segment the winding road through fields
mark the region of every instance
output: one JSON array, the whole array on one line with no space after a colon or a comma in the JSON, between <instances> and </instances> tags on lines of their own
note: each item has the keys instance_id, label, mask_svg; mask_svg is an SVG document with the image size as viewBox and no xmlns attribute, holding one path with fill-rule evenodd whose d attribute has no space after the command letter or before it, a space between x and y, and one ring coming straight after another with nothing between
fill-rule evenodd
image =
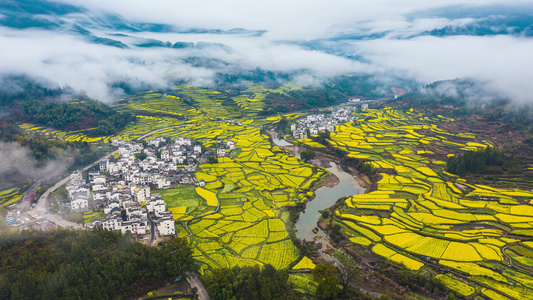
<instances>
[{"instance_id":1,"label":"winding road through fields","mask_svg":"<svg viewBox=\"0 0 533 300\"><path fill-rule=\"evenodd\" d=\"M47 196L69 181L69 176L66 176L45 192L41 196L38 200L34 209L33 210L45 219L59 226L64 227L76 228L79 229L84 227L79 224L65 220L58 215L48 213L46 208ZM46 175L36 181L25 193L21 204L27 209L29 208L29 195L34 191L45 181L59 175L64 169L59 169L56 171ZM163 130L171 128L178 128L186 125L177 125L175 126L169 126L154 130L135 139L136 141L141 140L150 135ZM115 150L83 168L82 171L85 171L97 164L99 161L107 159L119 152ZM65 169L67 169L75 162L75 157L72 157L67 164ZM65 134L61 134L58 139L62 140ZM153 244L153 237L151 241Z\"/></svg>"}]
</instances>

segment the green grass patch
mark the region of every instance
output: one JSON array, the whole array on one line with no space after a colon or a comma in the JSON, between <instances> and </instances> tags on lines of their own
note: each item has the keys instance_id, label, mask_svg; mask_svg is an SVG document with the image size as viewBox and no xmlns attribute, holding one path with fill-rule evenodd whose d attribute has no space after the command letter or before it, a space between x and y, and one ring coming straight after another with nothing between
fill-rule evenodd
<instances>
[{"instance_id":1,"label":"green grass patch","mask_svg":"<svg viewBox=\"0 0 533 300\"><path fill-rule=\"evenodd\" d=\"M201 198L196 194L194 185L185 185L179 188L159 190L154 190L153 193L159 193L167 205L167 209L174 207L187 207L187 213L189 214L194 211L199 207L201 202Z\"/></svg>"},{"instance_id":2,"label":"green grass patch","mask_svg":"<svg viewBox=\"0 0 533 300\"><path fill-rule=\"evenodd\" d=\"M100 218L102 221L105 217L105 215L103 211L104 210L98 210L94 211L94 210L92 211L83 213L83 224L91 223L94 218Z\"/></svg>"}]
</instances>

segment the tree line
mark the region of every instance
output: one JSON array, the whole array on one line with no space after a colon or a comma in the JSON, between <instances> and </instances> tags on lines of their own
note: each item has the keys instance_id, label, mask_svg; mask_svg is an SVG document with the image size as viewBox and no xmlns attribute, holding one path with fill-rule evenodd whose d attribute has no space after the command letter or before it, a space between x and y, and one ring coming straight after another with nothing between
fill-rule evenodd
<instances>
[{"instance_id":1,"label":"tree line","mask_svg":"<svg viewBox=\"0 0 533 300\"><path fill-rule=\"evenodd\" d=\"M0 299L125 299L144 294L155 287L161 286L186 272L194 270L191 247L185 239L176 238L162 247L149 247L135 241L130 234L102 230L88 231L73 231L60 229L55 231L26 231L0 235Z\"/></svg>"},{"instance_id":2,"label":"tree line","mask_svg":"<svg viewBox=\"0 0 533 300\"><path fill-rule=\"evenodd\" d=\"M86 132L88 135L97 136L103 136L117 133L135 119L130 112L119 112L115 109L107 105L97 101L90 100L78 102L71 102L63 103L47 101L29 100L20 102L19 107L21 120L39 124L45 126L63 130L74 130L95 128Z\"/></svg>"},{"instance_id":3,"label":"tree line","mask_svg":"<svg viewBox=\"0 0 533 300\"><path fill-rule=\"evenodd\" d=\"M449 157L446 166L446 171L461 176L468 174L501 174L504 172L517 173L521 171L521 164L519 163L514 155L507 155L502 151L489 147L479 151L468 151L461 155Z\"/></svg>"}]
</instances>

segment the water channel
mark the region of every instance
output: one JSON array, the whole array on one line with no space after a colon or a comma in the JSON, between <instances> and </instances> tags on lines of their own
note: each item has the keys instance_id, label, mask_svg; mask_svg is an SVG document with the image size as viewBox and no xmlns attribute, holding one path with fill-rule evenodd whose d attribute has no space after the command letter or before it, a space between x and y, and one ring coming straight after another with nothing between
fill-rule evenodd
<instances>
[{"instance_id":1,"label":"water channel","mask_svg":"<svg viewBox=\"0 0 533 300\"><path fill-rule=\"evenodd\" d=\"M307 203L305 211L299 214L299 218L295 225L296 235L301 240L313 241L317 237L323 237L318 241L321 243L329 244L328 240L329 236L320 229L315 233L312 231L317 225L320 215L319 211L333 206L339 198L364 193L365 189L361 187L351 174L347 173L337 164L331 162L329 167L325 168L331 173L338 177L339 183L333 187L322 186L315 191L316 197ZM291 153L300 159L298 147L275 135L272 140L277 146L291 146ZM327 248L324 244L318 250L319 254L328 261L343 269L342 263L337 258L326 253ZM376 297L381 297L380 293L366 291L361 288L361 292L370 294Z\"/></svg>"},{"instance_id":2,"label":"water channel","mask_svg":"<svg viewBox=\"0 0 533 300\"><path fill-rule=\"evenodd\" d=\"M332 187L323 186L315 191L316 197L311 201L307 203L305 211L301 213L298 220L295 225L296 234L299 239L304 240L311 241L317 236L327 236L320 228L316 234L312 231L317 225L320 215L319 211L333 206L338 199L342 197L347 197L352 195L364 193L365 189L361 187L352 175L342 170L342 168L335 163L331 162L329 167L325 168L330 172L339 178L339 182L336 186ZM294 145L276 136L272 139L274 143L279 146L292 146ZM294 152L299 153L297 146Z\"/></svg>"}]
</instances>

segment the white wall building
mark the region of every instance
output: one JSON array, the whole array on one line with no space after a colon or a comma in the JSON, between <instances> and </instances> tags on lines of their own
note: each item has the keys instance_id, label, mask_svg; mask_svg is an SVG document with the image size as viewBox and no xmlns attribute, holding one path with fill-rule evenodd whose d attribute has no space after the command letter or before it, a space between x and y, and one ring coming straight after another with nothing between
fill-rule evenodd
<instances>
[{"instance_id":1,"label":"white wall building","mask_svg":"<svg viewBox=\"0 0 533 300\"><path fill-rule=\"evenodd\" d=\"M235 142L231 140L228 140L227 143L226 142L228 148L232 150L235 149Z\"/></svg>"},{"instance_id":2,"label":"white wall building","mask_svg":"<svg viewBox=\"0 0 533 300\"><path fill-rule=\"evenodd\" d=\"M135 198L138 203L145 202L146 202L146 200L150 198L150 187L148 186L138 187L132 186L131 189L131 193Z\"/></svg>"},{"instance_id":3,"label":"white wall building","mask_svg":"<svg viewBox=\"0 0 533 300\"><path fill-rule=\"evenodd\" d=\"M106 172L108 171L109 161L107 160L102 160L102 162L101 160L99 164L100 168L101 173L102 172Z\"/></svg>"},{"instance_id":4,"label":"white wall building","mask_svg":"<svg viewBox=\"0 0 533 300\"><path fill-rule=\"evenodd\" d=\"M166 212L166 214L160 218L156 219L153 220L160 235L166 236L167 235L175 235L175 227L174 220L172 216L171 212Z\"/></svg>"},{"instance_id":5,"label":"white wall building","mask_svg":"<svg viewBox=\"0 0 533 300\"><path fill-rule=\"evenodd\" d=\"M195 145L193 148L193 152L197 153L201 153L202 151L202 149L200 145Z\"/></svg>"},{"instance_id":6,"label":"white wall building","mask_svg":"<svg viewBox=\"0 0 533 300\"><path fill-rule=\"evenodd\" d=\"M74 211L81 210L87 210L88 208L88 199L84 197L77 197L71 200L71 210L76 210Z\"/></svg>"}]
</instances>

